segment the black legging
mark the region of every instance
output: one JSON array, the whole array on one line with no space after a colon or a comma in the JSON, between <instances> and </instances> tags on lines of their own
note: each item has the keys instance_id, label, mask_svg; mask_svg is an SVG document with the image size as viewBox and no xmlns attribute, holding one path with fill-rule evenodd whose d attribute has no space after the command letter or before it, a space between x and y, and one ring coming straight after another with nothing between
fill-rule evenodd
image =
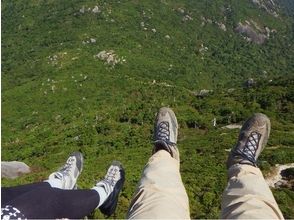
<instances>
[{"instance_id":1,"label":"black legging","mask_svg":"<svg viewBox=\"0 0 294 220\"><path fill-rule=\"evenodd\" d=\"M99 194L94 190L89 189L77 190L64 190L56 188L52 188L49 183L43 182L37 183L13 187L1 187L1 205L3 209L6 205L10 205L16 208L24 214L26 218L33 219L37 219L44 218L48 219L65 218L82 218L89 214L98 206L99 202Z\"/></svg>"}]
</instances>

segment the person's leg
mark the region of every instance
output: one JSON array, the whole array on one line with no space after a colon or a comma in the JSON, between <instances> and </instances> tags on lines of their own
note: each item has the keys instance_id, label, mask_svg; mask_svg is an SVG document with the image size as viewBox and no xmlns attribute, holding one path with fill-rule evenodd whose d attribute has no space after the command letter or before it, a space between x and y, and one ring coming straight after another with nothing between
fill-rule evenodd
<instances>
[{"instance_id":1,"label":"person's leg","mask_svg":"<svg viewBox=\"0 0 294 220\"><path fill-rule=\"evenodd\" d=\"M117 203L119 194L123 186L124 180L124 171L120 163L115 160L110 166L104 179L99 182L90 190L67 190L51 187L47 182L48 187L37 187L30 191L19 196L5 204L1 209L1 217L4 218L11 217L21 216L26 218L37 219L74 218L72 219L82 218L92 212L95 208L99 208L104 215L111 215L115 210Z\"/></svg>"},{"instance_id":2,"label":"person's leg","mask_svg":"<svg viewBox=\"0 0 294 220\"><path fill-rule=\"evenodd\" d=\"M273 196L273 195L264 179L262 174L259 168L244 164L240 164L232 166L229 170L228 173L229 178L228 185L223 194L222 203L222 209L221 218L226 219L235 219L239 218L254 219L260 218L261 219L283 219L283 216Z\"/></svg>"},{"instance_id":3,"label":"person's leg","mask_svg":"<svg viewBox=\"0 0 294 220\"><path fill-rule=\"evenodd\" d=\"M1 187L1 204L5 204L10 201L15 199L17 197L21 196L21 195L37 188L42 188L51 187L49 183L43 182L39 182L41 183L35 183L23 185L12 187Z\"/></svg>"},{"instance_id":4,"label":"person's leg","mask_svg":"<svg viewBox=\"0 0 294 220\"><path fill-rule=\"evenodd\" d=\"M73 152L68 158L65 164L57 171L51 174L48 179L43 182L28 184L19 186L11 187L1 187L1 204L5 204L10 201L15 199L23 194L40 187L44 188L45 187L53 187L63 189L72 189L76 187L76 183L79 176L82 170L83 164L83 155L79 152Z\"/></svg>"},{"instance_id":5,"label":"person's leg","mask_svg":"<svg viewBox=\"0 0 294 220\"><path fill-rule=\"evenodd\" d=\"M265 181L261 172L257 166L256 162L258 157L266 144L270 133L270 121L264 114L256 114L247 120L242 127L237 145L232 149L227 163L228 169L228 184L223 194L222 201L222 206L221 219L283 219L283 216L273 196L273 195Z\"/></svg>"},{"instance_id":6,"label":"person's leg","mask_svg":"<svg viewBox=\"0 0 294 220\"><path fill-rule=\"evenodd\" d=\"M45 219L68 218L82 218L87 215L91 213L99 204L99 194L94 190L64 190L56 188L49 187L47 188L38 188L22 195L11 201L7 204L18 209L26 218L33 219L40 219L47 218Z\"/></svg>"},{"instance_id":7,"label":"person's leg","mask_svg":"<svg viewBox=\"0 0 294 220\"><path fill-rule=\"evenodd\" d=\"M189 201L183 184L181 178L178 161L171 157L171 155L166 151L160 150L151 157L144 170L136 192L131 203L127 218L132 219L161 219L165 218L174 219L186 219L190 218L189 209Z\"/></svg>"},{"instance_id":8,"label":"person's leg","mask_svg":"<svg viewBox=\"0 0 294 220\"><path fill-rule=\"evenodd\" d=\"M156 119L155 144L152 156L145 167L140 181L138 185L137 190L132 200L127 216L130 219L161 219L165 218L172 219L186 219L190 218L189 209L189 202L181 177L179 169L179 153L176 146L177 132L177 123L176 118L172 110L165 108L161 108Z\"/></svg>"}]
</instances>

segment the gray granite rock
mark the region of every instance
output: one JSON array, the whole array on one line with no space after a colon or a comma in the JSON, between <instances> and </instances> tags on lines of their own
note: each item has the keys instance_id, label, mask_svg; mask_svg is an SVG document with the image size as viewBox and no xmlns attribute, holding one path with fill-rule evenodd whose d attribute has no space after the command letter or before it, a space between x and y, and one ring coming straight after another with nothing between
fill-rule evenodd
<instances>
[{"instance_id":1,"label":"gray granite rock","mask_svg":"<svg viewBox=\"0 0 294 220\"><path fill-rule=\"evenodd\" d=\"M30 173L30 167L24 163L22 162L16 161L12 161L6 162L8 161L2 161L1 164L1 177L12 179L14 179L26 173Z\"/></svg>"}]
</instances>

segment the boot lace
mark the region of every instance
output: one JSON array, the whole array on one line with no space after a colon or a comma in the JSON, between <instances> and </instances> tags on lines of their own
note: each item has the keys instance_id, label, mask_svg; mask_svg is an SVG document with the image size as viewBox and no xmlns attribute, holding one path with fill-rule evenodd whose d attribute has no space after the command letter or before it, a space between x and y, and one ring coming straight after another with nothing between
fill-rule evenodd
<instances>
[{"instance_id":1,"label":"boot lace","mask_svg":"<svg viewBox=\"0 0 294 220\"><path fill-rule=\"evenodd\" d=\"M242 151L238 151L238 153L240 153L242 155L249 161L255 165L256 165L256 158L255 160L256 153L258 148L261 135L262 134L260 134L256 132L252 132L248 138L246 143L245 146Z\"/></svg>"},{"instance_id":2,"label":"boot lace","mask_svg":"<svg viewBox=\"0 0 294 220\"><path fill-rule=\"evenodd\" d=\"M112 166L109 170L105 177L105 181L109 183L112 187L114 187L116 183L120 178L119 172L119 168L115 166Z\"/></svg>"},{"instance_id":3,"label":"boot lace","mask_svg":"<svg viewBox=\"0 0 294 220\"><path fill-rule=\"evenodd\" d=\"M104 179L99 182L97 182L96 186L99 187L99 186L104 188L105 192L109 195L113 190L115 186L115 184L119 181L120 177L120 173L119 168L115 166L111 166L108 171Z\"/></svg>"},{"instance_id":4,"label":"boot lace","mask_svg":"<svg viewBox=\"0 0 294 220\"><path fill-rule=\"evenodd\" d=\"M157 128L157 139L160 140L161 140L167 143L170 143L170 138L169 123L167 121L163 121L161 122L160 122Z\"/></svg>"},{"instance_id":5,"label":"boot lace","mask_svg":"<svg viewBox=\"0 0 294 220\"><path fill-rule=\"evenodd\" d=\"M63 176L68 175L69 175L69 171L71 170L73 166L75 161L74 157L70 157L66 162L65 164L59 171L55 173L55 175L58 179L62 179Z\"/></svg>"}]
</instances>

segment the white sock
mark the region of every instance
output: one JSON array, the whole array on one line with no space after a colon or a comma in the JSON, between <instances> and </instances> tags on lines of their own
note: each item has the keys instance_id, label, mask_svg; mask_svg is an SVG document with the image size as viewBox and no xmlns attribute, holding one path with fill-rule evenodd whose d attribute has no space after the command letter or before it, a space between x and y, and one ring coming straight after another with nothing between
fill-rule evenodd
<instances>
[{"instance_id":1,"label":"white sock","mask_svg":"<svg viewBox=\"0 0 294 220\"><path fill-rule=\"evenodd\" d=\"M96 186L92 188L94 190L98 192L100 198L99 203L97 207L97 208L101 206L106 200L109 196L112 191L110 193L110 187L107 185L105 184L108 184L101 181L100 182L96 184Z\"/></svg>"},{"instance_id":2,"label":"white sock","mask_svg":"<svg viewBox=\"0 0 294 220\"><path fill-rule=\"evenodd\" d=\"M62 182L61 180L54 177L54 173L53 173L49 176L48 180L43 181L49 183L51 187L55 188L59 188L61 189L63 188L62 183Z\"/></svg>"}]
</instances>

